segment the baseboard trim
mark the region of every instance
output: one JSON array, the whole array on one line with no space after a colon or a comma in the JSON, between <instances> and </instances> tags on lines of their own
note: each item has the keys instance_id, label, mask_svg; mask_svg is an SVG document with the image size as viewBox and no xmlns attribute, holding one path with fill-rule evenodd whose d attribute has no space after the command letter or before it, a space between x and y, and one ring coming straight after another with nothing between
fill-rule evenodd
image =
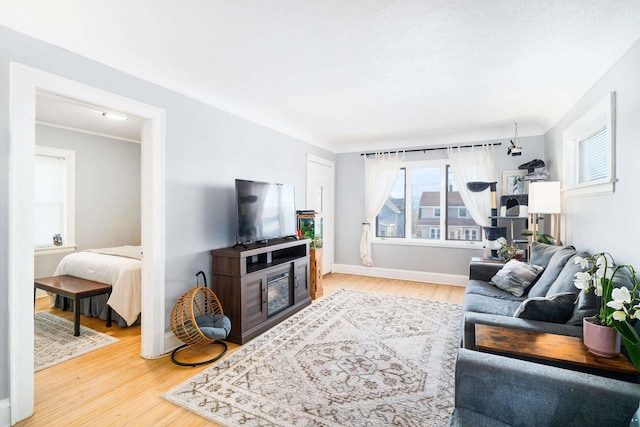
<instances>
[{"instance_id":1,"label":"baseboard trim","mask_svg":"<svg viewBox=\"0 0 640 427\"><path fill-rule=\"evenodd\" d=\"M172 332L170 333L166 333L165 336L165 355L171 353L174 349L185 343L181 342Z\"/></svg>"},{"instance_id":2,"label":"baseboard trim","mask_svg":"<svg viewBox=\"0 0 640 427\"><path fill-rule=\"evenodd\" d=\"M469 276L447 274L407 270L392 269L384 268L361 266L338 264L333 264L332 272L339 273L350 274L373 277L396 279L430 283L441 284L456 286L466 286Z\"/></svg>"},{"instance_id":3,"label":"baseboard trim","mask_svg":"<svg viewBox=\"0 0 640 427\"><path fill-rule=\"evenodd\" d=\"M8 398L7 398L0 400L0 427L7 427L11 425L10 412L10 402Z\"/></svg>"}]
</instances>

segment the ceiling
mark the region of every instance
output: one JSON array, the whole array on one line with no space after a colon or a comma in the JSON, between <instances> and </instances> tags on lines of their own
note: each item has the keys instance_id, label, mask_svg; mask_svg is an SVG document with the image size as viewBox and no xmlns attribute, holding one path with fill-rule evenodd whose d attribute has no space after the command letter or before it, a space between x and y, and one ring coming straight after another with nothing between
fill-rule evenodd
<instances>
[{"instance_id":1,"label":"ceiling","mask_svg":"<svg viewBox=\"0 0 640 427\"><path fill-rule=\"evenodd\" d=\"M520 136L539 135L549 130L640 36L640 2L636 0L333 0L219 1L193 0L178 2L152 0L93 2L77 0L0 1L0 24L202 101L281 132L336 152L435 145L512 137L516 121Z\"/></svg>"},{"instance_id":2,"label":"ceiling","mask_svg":"<svg viewBox=\"0 0 640 427\"><path fill-rule=\"evenodd\" d=\"M109 111L94 106L83 104L77 101L40 92L36 99L36 121L41 124L53 125L59 127L73 129L133 142L141 142L142 121L135 118L121 115L115 116L125 120L110 118Z\"/></svg>"}]
</instances>

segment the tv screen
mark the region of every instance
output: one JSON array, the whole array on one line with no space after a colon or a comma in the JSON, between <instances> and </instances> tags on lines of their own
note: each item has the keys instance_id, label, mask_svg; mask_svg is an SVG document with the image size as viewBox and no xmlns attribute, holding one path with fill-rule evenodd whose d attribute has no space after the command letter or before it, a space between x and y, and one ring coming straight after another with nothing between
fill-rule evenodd
<instances>
[{"instance_id":1,"label":"tv screen","mask_svg":"<svg viewBox=\"0 0 640 427\"><path fill-rule=\"evenodd\" d=\"M281 237L296 236L295 190L294 186L273 183L236 179L235 183L237 216L237 243L258 242Z\"/></svg>"}]
</instances>

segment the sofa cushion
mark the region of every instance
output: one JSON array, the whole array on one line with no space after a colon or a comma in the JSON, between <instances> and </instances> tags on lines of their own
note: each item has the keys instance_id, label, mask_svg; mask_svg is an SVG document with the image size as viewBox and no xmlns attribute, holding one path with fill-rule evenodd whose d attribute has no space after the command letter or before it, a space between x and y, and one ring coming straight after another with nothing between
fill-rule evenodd
<instances>
[{"instance_id":1,"label":"sofa cushion","mask_svg":"<svg viewBox=\"0 0 640 427\"><path fill-rule=\"evenodd\" d=\"M463 308L463 312L473 312L499 315L511 317L516 310L525 298L523 297L518 298L512 296L513 300L505 299L499 300L495 299L497 298L474 294L467 294L464 299Z\"/></svg>"},{"instance_id":2,"label":"sofa cushion","mask_svg":"<svg viewBox=\"0 0 640 427\"><path fill-rule=\"evenodd\" d=\"M575 286L574 281L577 273L586 271L588 268L583 268L580 264L575 262L575 258L578 256L585 258L589 257L589 254L583 252L569 258L566 262L559 275L549 288L545 296L549 296L565 292L572 292L576 295L580 290Z\"/></svg>"},{"instance_id":3,"label":"sofa cushion","mask_svg":"<svg viewBox=\"0 0 640 427\"><path fill-rule=\"evenodd\" d=\"M566 323L572 315L573 311L573 307L577 297L575 293L569 292L565 292L546 297L535 297L527 299L518 307L513 316L524 319L543 321L555 323Z\"/></svg>"},{"instance_id":4,"label":"sofa cushion","mask_svg":"<svg viewBox=\"0 0 640 427\"><path fill-rule=\"evenodd\" d=\"M570 325L578 326L582 326L583 320L586 317L590 317L595 316L598 312L598 305L595 293L591 291L587 293L579 291L576 302L573 308L572 315L566 323Z\"/></svg>"},{"instance_id":5,"label":"sofa cushion","mask_svg":"<svg viewBox=\"0 0 640 427\"><path fill-rule=\"evenodd\" d=\"M545 244L534 241L530 246L530 256L529 263L536 265L540 265L546 269L553 255L557 252L566 248L576 249L572 246L558 246Z\"/></svg>"},{"instance_id":6,"label":"sofa cushion","mask_svg":"<svg viewBox=\"0 0 640 427\"><path fill-rule=\"evenodd\" d=\"M476 280L469 280L466 285L465 294L474 294L481 295L498 299L513 300L517 298L512 294L496 287L494 284L486 281ZM523 298L518 298L518 302L524 300L524 296Z\"/></svg>"},{"instance_id":7,"label":"sofa cushion","mask_svg":"<svg viewBox=\"0 0 640 427\"><path fill-rule=\"evenodd\" d=\"M503 268L496 273L490 281L499 288L508 292L516 296L521 296L526 293L530 287L540 275L544 269L540 266L529 264L513 259L505 264Z\"/></svg>"},{"instance_id":8,"label":"sofa cushion","mask_svg":"<svg viewBox=\"0 0 640 427\"><path fill-rule=\"evenodd\" d=\"M529 292L529 297L542 297L546 296L549 289L561 272L565 265L568 259L576 254L576 250L571 246L563 246L554 252L549 261L544 271L540 276ZM531 264L535 264L533 260Z\"/></svg>"},{"instance_id":9,"label":"sofa cushion","mask_svg":"<svg viewBox=\"0 0 640 427\"><path fill-rule=\"evenodd\" d=\"M509 425L488 417L477 412L463 408L455 408L448 422L448 427L462 427L466 426L487 427L509 427Z\"/></svg>"}]
</instances>

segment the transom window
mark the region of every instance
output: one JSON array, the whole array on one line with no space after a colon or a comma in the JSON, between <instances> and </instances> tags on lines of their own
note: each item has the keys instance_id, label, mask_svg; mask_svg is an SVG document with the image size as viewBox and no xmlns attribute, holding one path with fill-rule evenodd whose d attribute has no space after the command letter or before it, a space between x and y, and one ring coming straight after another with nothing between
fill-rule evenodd
<instances>
[{"instance_id":1,"label":"transom window","mask_svg":"<svg viewBox=\"0 0 640 427\"><path fill-rule=\"evenodd\" d=\"M612 92L565 130L563 134L564 146L564 172L563 189L566 197L594 194L614 193L615 189L615 93Z\"/></svg>"},{"instance_id":2,"label":"transom window","mask_svg":"<svg viewBox=\"0 0 640 427\"><path fill-rule=\"evenodd\" d=\"M481 229L470 216L460 194L449 165L445 159L437 161L405 162L397 178L390 196L376 219L376 237L400 239L411 241L480 241Z\"/></svg>"}]
</instances>

